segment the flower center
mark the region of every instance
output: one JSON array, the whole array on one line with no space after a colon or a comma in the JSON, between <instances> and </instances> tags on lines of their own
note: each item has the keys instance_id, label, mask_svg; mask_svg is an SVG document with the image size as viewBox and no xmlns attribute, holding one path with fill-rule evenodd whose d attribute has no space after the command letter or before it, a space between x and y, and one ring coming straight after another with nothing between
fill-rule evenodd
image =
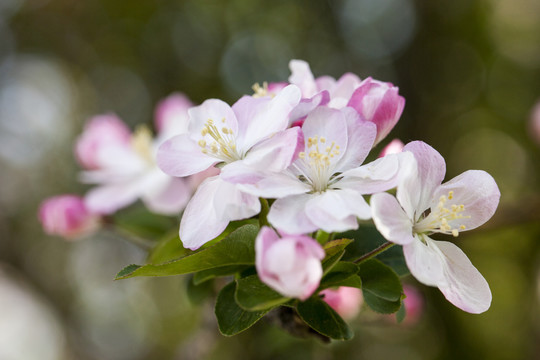
<instances>
[{"instance_id":1,"label":"flower center","mask_svg":"<svg viewBox=\"0 0 540 360\"><path fill-rule=\"evenodd\" d=\"M260 98L269 95L268 85L267 81L263 82L263 86L260 86L259 83L255 83L252 87L252 89L254 92L254 94L252 96L255 98Z\"/></svg>"},{"instance_id":2,"label":"flower center","mask_svg":"<svg viewBox=\"0 0 540 360\"><path fill-rule=\"evenodd\" d=\"M241 159L242 157L237 151L234 134L232 129L225 126L219 128L212 119L208 119L201 132L202 138L198 141L198 145L200 146L203 153L214 157L229 163ZM224 117L221 121L224 126L227 121Z\"/></svg>"},{"instance_id":3,"label":"flower center","mask_svg":"<svg viewBox=\"0 0 540 360\"><path fill-rule=\"evenodd\" d=\"M338 180L333 175L333 166L332 159L336 156L340 154L340 146L333 141L328 146L327 141L324 137L315 136L307 139L307 148L308 152L299 152L299 158L303 166L296 166L296 169L300 171L301 175L299 177L300 180L310 185L315 193L320 193L325 191L333 182Z\"/></svg>"},{"instance_id":4,"label":"flower center","mask_svg":"<svg viewBox=\"0 0 540 360\"><path fill-rule=\"evenodd\" d=\"M134 133L131 139L131 144L136 153L140 155L144 160L150 164L154 164L155 163L153 155L153 140L151 131L145 126L141 125L136 128Z\"/></svg>"},{"instance_id":5,"label":"flower center","mask_svg":"<svg viewBox=\"0 0 540 360\"><path fill-rule=\"evenodd\" d=\"M436 208L431 210L431 212L414 225L413 230L416 234L426 233L424 232L450 234L456 237L459 235L459 231L467 228L462 224L452 228L452 225L456 225L456 220L470 218L470 216L465 216L462 214L465 210L465 206L463 204L459 205L452 204L450 207L446 207L447 200L453 200L453 191L449 191L448 196L443 195L440 197Z\"/></svg>"}]
</instances>

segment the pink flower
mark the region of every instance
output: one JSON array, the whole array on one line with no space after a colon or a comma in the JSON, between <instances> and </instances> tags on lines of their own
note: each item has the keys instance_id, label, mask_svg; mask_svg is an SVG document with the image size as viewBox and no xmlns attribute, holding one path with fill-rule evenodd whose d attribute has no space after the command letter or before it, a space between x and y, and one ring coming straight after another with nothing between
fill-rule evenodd
<instances>
[{"instance_id":1,"label":"pink flower","mask_svg":"<svg viewBox=\"0 0 540 360\"><path fill-rule=\"evenodd\" d=\"M381 82L368 77L359 86L354 92L349 101L348 106L352 107L367 120L376 124L377 128L377 136L375 140L374 145L378 144L381 140L385 138L398 121L403 111L405 103L405 99L398 94L398 87L394 86L390 83Z\"/></svg>"},{"instance_id":2,"label":"pink flower","mask_svg":"<svg viewBox=\"0 0 540 360\"><path fill-rule=\"evenodd\" d=\"M166 98L160 101L156 107L154 119L156 131L160 134L164 134L162 133L170 134L170 137L187 132L188 120L188 109L194 106L187 96L181 93L173 93Z\"/></svg>"},{"instance_id":3,"label":"pink flower","mask_svg":"<svg viewBox=\"0 0 540 360\"><path fill-rule=\"evenodd\" d=\"M325 255L323 248L312 238L305 236L294 236L286 235L280 238L276 232L268 227L262 227L256 239L256 267L259 278L270 287L286 297L297 298L305 301L317 288L323 273L321 263Z\"/></svg>"},{"instance_id":4,"label":"pink flower","mask_svg":"<svg viewBox=\"0 0 540 360\"><path fill-rule=\"evenodd\" d=\"M99 216L90 212L86 207L82 198L75 195L61 195L49 198L43 201L39 209L38 216L45 232L52 235L58 235L68 239L72 239L91 232L98 228L99 224Z\"/></svg>"},{"instance_id":5,"label":"pink flower","mask_svg":"<svg viewBox=\"0 0 540 360\"><path fill-rule=\"evenodd\" d=\"M403 149L404 145L402 141L398 139L394 139L386 146L385 146L381 152L378 157L383 157L389 154L393 154L400 153Z\"/></svg>"},{"instance_id":6,"label":"pink flower","mask_svg":"<svg viewBox=\"0 0 540 360\"><path fill-rule=\"evenodd\" d=\"M358 228L357 218L368 220L371 216L371 210L362 195L386 190L396 186L399 161L398 155L387 156L360 167L371 149L376 132L375 125L360 119L358 114L350 107L339 110L320 107L309 114L302 127L305 141L297 158L286 171L264 177L254 183L241 185L241 189L254 195L266 198L278 198L273 204L268 215L269 222L276 227L290 234L304 234L321 229L327 232L340 232Z\"/></svg>"},{"instance_id":7,"label":"pink flower","mask_svg":"<svg viewBox=\"0 0 540 360\"><path fill-rule=\"evenodd\" d=\"M465 311L472 313L481 313L489 308L491 301L491 292L486 281L462 251L450 242L432 240L429 235L436 233L458 236L461 231L474 229L489 220L496 210L501 195L493 178L484 171L470 170L441 185L446 172L444 159L438 152L423 142L416 141L406 145L402 151L411 153L415 156L402 168L402 176L397 188L397 198L387 193L380 193L372 196L371 201L374 222L378 230L387 240L402 245L407 264L413 276L426 285L438 287L444 295L451 303Z\"/></svg>"},{"instance_id":8,"label":"pink flower","mask_svg":"<svg viewBox=\"0 0 540 360\"><path fill-rule=\"evenodd\" d=\"M320 294L324 296L323 300L329 304L340 316L347 320L355 318L358 314L363 301L362 293L360 289L348 287L339 287L336 289L329 289L323 290Z\"/></svg>"},{"instance_id":9,"label":"pink flower","mask_svg":"<svg viewBox=\"0 0 540 360\"><path fill-rule=\"evenodd\" d=\"M102 149L114 147L129 147L131 135L128 127L114 114L106 114L93 117L86 125L83 133L76 142L75 151L76 158L83 167L90 170L97 169L101 166L102 158L106 156Z\"/></svg>"},{"instance_id":10,"label":"pink flower","mask_svg":"<svg viewBox=\"0 0 540 360\"><path fill-rule=\"evenodd\" d=\"M237 184L254 182L270 173L279 172L288 167L297 151L300 128L287 129L289 113L300 101L300 91L295 85L289 85L273 97L268 96L258 97L244 96L231 107L222 101L215 99L206 100L203 104L189 110L189 132L172 138L164 143L159 149L157 158L160 168L167 174L180 177L199 173L218 163L222 171L220 175L206 180L201 184L186 208L180 224L180 237L185 247L195 249L219 235L231 221L252 217L260 211L259 198L240 190Z\"/></svg>"},{"instance_id":11,"label":"pink flower","mask_svg":"<svg viewBox=\"0 0 540 360\"><path fill-rule=\"evenodd\" d=\"M415 324L419 321L422 314L424 310L424 300L422 296L418 290L414 287L409 285L404 285L403 289L406 296L403 301L406 311L406 316L404 322L407 324Z\"/></svg>"},{"instance_id":12,"label":"pink flower","mask_svg":"<svg viewBox=\"0 0 540 360\"><path fill-rule=\"evenodd\" d=\"M155 139L146 127L140 127L132 134L124 124L116 116L99 116L92 118L86 126L76 145L76 153L88 170L81 173L81 180L86 183L99 185L87 193L85 200L88 208L93 212L104 214L110 214L141 199L150 211L162 214L176 214L185 207L193 190L185 180L171 177L163 173L157 166L155 159L157 148L164 140L172 135L171 131L185 127L183 123L188 120L182 118L177 105L174 109L161 109L163 131Z\"/></svg>"},{"instance_id":13,"label":"pink flower","mask_svg":"<svg viewBox=\"0 0 540 360\"><path fill-rule=\"evenodd\" d=\"M534 107L531 113L530 118L530 134L533 139L538 143L536 144L540 144L540 100Z\"/></svg>"}]
</instances>

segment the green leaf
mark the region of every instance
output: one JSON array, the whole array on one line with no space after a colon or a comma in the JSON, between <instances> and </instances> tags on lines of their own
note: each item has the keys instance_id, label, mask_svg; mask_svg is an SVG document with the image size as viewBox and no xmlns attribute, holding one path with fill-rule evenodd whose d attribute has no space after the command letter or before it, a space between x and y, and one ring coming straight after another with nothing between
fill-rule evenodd
<instances>
[{"instance_id":1,"label":"green leaf","mask_svg":"<svg viewBox=\"0 0 540 360\"><path fill-rule=\"evenodd\" d=\"M302 320L308 324L312 328L316 331L330 338L338 340L348 340L352 338L354 334L351 328L347 324L328 304L318 297L312 297L303 302L299 302L297 306L297 311Z\"/></svg>"},{"instance_id":2,"label":"green leaf","mask_svg":"<svg viewBox=\"0 0 540 360\"><path fill-rule=\"evenodd\" d=\"M344 254L346 250L342 250L330 256L327 255L324 259L323 259L321 263L323 271L323 275L327 274L332 268L334 265L338 263Z\"/></svg>"},{"instance_id":3,"label":"green leaf","mask_svg":"<svg viewBox=\"0 0 540 360\"><path fill-rule=\"evenodd\" d=\"M348 262L338 262L335 266L330 269L326 275L322 278L318 289L319 291L330 287L342 286L345 281L354 276L358 273L359 268L356 264ZM361 285L361 279L360 282Z\"/></svg>"},{"instance_id":4,"label":"green leaf","mask_svg":"<svg viewBox=\"0 0 540 360\"><path fill-rule=\"evenodd\" d=\"M251 275L246 277L236 280L237 284L235 295L235 298L238 305L244 309L250 311L269 310L274 307L288 302L290 299L283 296L266 285L267 284L262 283L257 275Z\"/></svg>"},{"instance_id":5,"label":"green leaf","mask_svg":"<svg viewBox=\"0 0 540 360\"><path fill-rule=\"evenodd\" d=\"M123 279L138 276L166 276L183 274L201 271L213 268L234 265L253 265L255 260L254 240L258 232L258 227L254 225L244 225L231 233L226 238L212 246L199 251L174 261L163 264L157 265L150 264L137 267L125 268L117 275L116 279Z\"/></svg>"},{"instance_id":6,"label":"green leaf","mask_svg":"<svg viewBox=\"0 0 540 360\"><path fill-rule=\"evenodd\" d=\"M150 252L147 259L147 263L152 264L162 264L179 258L187 255L194 252L190 250L183 248L182 244L179 238L177 229L174 233L170 233L163 237L154 247Z\"/></svg>"},{"instance_id":7,"label":"green leaf","mask_svg":"<svg viewBox=\"0 0 540 360\"><path fill-rule=\"evenodd\" d=\"M402 285L396 273L389 267L378 260L374 259L370 259L361 264L359 274L362 280L363 285L363 290L371 293L376 296L389 301L395 301L400 299L403 293Z\"/></svg>"},{"instance_id":8,"label":"green leaf","mask_svg":"<svg viewBox=\"0 0 540 360\"><path fill-rule=\"evenodd\" d=\"M341 238L343 239L337 239L326 243L323 247L325 251L326 255L326 257L329 257L341 252L343 250L351 243L353 242L353 240L345 238Z\"/></svg>"},{"instance_id":9,"label":"green leaf","mask_svg":"<svg viewBox=\"0 0 540 360\"><path fill-rule=\"evenodd\" d=\"M362 281L360 277L361 276L355 275L348 278L342 282L341 281L340 286L352 287L360 289L362 289Z\"/></svg>"},{"instance_id":10,"label":"green leaf","mask_svg":"<svg viewBox=\"0 0 540 360\"><path fill-rule=\"evenodd\" d=\"M406 309L404 304L402 301L400 309L396 312L396 319L398 323L400 323L405 319L406 315Z\"/></svg>"},{"instance_id":11,"label":"green leaf","mask_svg":"<svg viewBox=\"0 0 540 360\"><path fill-rule=\"evenodd\" d=\"M364 300L369 307L376 312L384 314L391 314L397 312L400 308L401 304L401 300L393 301L389 301L382 298L376 296L372 293L368 291L363 291Z\"/></svg>"},{"instance_id":12,"label":"green leaf","mask_svg":"<svg viewBox=\"0 0 540 360\"><path fill-rule=\"evenodd\" d=\"M222 289L218 295L215 307L215 312L220 332L226 336L232 336L241 332L249 328L264 316L268 311L249 312L239 307L235 300L234 294L235 294L236 282L231 282Z\"/></svg>"},{"instance_id":13,"label":"green leaf","mask_svg":"<svg viewBox=\"0 0 540 360\"><path fill-rule=\"evenodd\" d=\"M196 285L211 279L218 277L227 276L242 272L243 271L250 267L250 265L232 265L228 266L218 267L214 268L200 271L194 274L193 280Z\"/></svg>"},{"instance_id":14,"label":"green leaf","mask_svg":"<svg viewBox=\"0 0 540 360\"><path fill-rule=\"evenodd\" d=\"M132 264L130 264L120 271L116 276L117 279L128 275L132 273L136 270L141 267L140 265Z\"/></svg>"},{"instance_id":15,"label":"green leaf","mask_svg":"<svg viewBox=\"0 0 540 360\"><path fill-rule=\"evenodd\" d=\"M402 286L398 276L392 269L378 260L374 259L370 259L361 264L359 274L362 280L362 288L365 302L376 312L387 314L396 312L400 309L403 292Z\"/></svg>"},{"instance_id":16,"label":"green leaf","mask_svg":"<svg viewBox=\"0 0 540 360\"><path fill-rule=\"evenodd\" d=\"M187 282L186 287L186 293L190 302L194 305L198 305L211 295L214 293L214 283L210 281L205 282L200 284L196 284L193 280L193 277L190 277Z\"/></svg>"}]
</instances>

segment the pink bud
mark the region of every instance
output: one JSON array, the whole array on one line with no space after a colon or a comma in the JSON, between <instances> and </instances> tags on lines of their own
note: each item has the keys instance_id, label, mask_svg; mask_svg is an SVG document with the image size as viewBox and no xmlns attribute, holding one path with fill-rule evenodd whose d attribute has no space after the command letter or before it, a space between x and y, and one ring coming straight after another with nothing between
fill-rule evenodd
<instances>
[{"instance_id":1,"label":"pink bud","mask_svg":"<svg viewBox=\"0 0 540 360\"><path fill-rule=\"evenodd\" d=\"M43 201L39 209L38 216L45 232L51 235L58 235L68 239L72 239L94 230L98 227L99 217L98 215L90 213L86 207L82 198L75 195L61 195L49 198Z\"/></svg>"},{"instance_id":2,"label":"pink bud","mask_svg":"<svg viewBox=\"0 0 540 360\"><path fill-rule=\"evenodd\" d=\"M399 153L401 152L404 146L404 144L401 140L397 139L393 139L387 146L385 146L381 152L378 157L380 158L390 154L394 154Z\"/></svg>"},{"instance_id":3,"label":"pink bud","mask_svg":"<svg viewBox=\"0 0 540 360\"><path fill-rule=\"evenodd\" d=\"M404 323L409 324L416 324L419 320L423 312L424 304L424 299L420 293L414 286L404 285L403 289L406 296L407 297L403 300L406 311L406 315Z\"/></svg>"},{"instance_id":4,"label":"pink bud","mask_svg":"<svg viewBox=\"0 0 540 360\"><path fill-rule=\"evenodd\" d=\"M302 235L286 235L280 238L276 232L268 227L263 227L258 234L256 241L256 267L258 275L261 281L284 296L304 300L308 298L318 287L322 274L321 260L326 256L323 248L312 238Z\"/></svg>"},{"instance_id":5,"label":"pink bud","mask_svg":"<svg viewBox=\"0 0 540 360\"><path fill-rule=\"evenodd\" d=\"M375 145L385 138L398 121L403 111L405 103L405 99L397 93L399 88L390 83L381 82L368 77L359 86L355 91L348 103L348 106L352 107L367 120L375 123L377 127L377 135L374 145Z\"/></svg>"},{"instance_id":6,"label":"pink bud","mask_svg":"<svg viewBox=\"0 0 540 360\"><path fill-rule=\"evenodd\" d=\"M348 287L339 287L336 289L328 289L324 290L319 294L324 295L323 300L329 304L340 316L347 320L352 319L358 315L361 306L363 302L363 297L360 289Z\"/></svg>"},{"instance_id":7,"label":"pink bud","mask_svg":"<svg viewBox=\"0 0 540 360\"><path fill-rule=\"evenodd\" d=\"M75 155L80 164L85 168L91 170L100 168L100 152L109 147L114 146L127 146L130 144L131 134L129 129L116 115L110 114L105 115L99 115L92 118L88 121L81 136L78 139L75 148Z\"/></svg>"},{"instance_id":8,"label":"pink bud","mask_svg":"<svg viewBox=\"0 0 540 360\"><path fill-rule=\"evenodd\" d=\"M158 103L155 112L155 126L158 133L165 131L179 134L187 132L188 122L188 109L192 107L193 104L188 97L181 93L174 93L169 96Z\"/></svg>"}]
</instances>

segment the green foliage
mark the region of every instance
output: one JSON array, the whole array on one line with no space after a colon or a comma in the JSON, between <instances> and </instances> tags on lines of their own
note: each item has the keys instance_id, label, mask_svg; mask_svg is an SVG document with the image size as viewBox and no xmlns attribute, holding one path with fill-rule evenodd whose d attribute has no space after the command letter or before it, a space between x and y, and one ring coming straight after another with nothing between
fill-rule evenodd
<instances>
[{"instance_id":1,"label":"green foliage","mask_svg":"<svg viewBox=\"0 0 540 360\"><path fill-rule=\"evenodd\" d=\"M156 265L165 263L179 258L187 255L193 252L191 250L183 248L183 247L178 235L178 231L175 230L174 233L170 233L163 237L154 247L150 252L147 259L147 263Z\"/></svg>"},{"instance_id":2,"label":"green foliage","mask_svg":"<svg viewBox=\"0 0 540 360\"><path fill-rule=\"evenodd\" d=\"M321 280L318 291L323 290L327 288L340 286L344 286L344 283L348 284L353 283L352 277L358 278L358 286L353 287L361 287L361 279L357 275L359 268L356 264L348 262L338 262L335 266L330 269L327 273Z\"/></svg>"},{"instance_id":3,"label":"green foliage","mask_svg":"<svg viewBox=\"0 0 540 360\"><path fill-rule=\"evenodd\" d=\"M136 206L134 207L117 212L114 216L114 225L122 230L145 239L151 239L156 240L162 238L164 234L170 232L171 228L178 228L177 218L160 215L150 212L143 206Z\"/></svg>"},{"instance_id":4,"label":"green foliage","mask_svg":"<svg viewBox=\"0 0 540 360\"><path fill-rule=\"evenodd\" d=\"M137 267L134 264L124 269L117 275L116 279L123 279L138 276L167 276L191 273L214 268L219 267L235 265L253 265L255 260L254 240L258 232L258 227L254 225L244 225L231 233L226 238L212 246L181 258L164 264L156 265L150 264Z\"/></svg>"},{"instance_id":5,"label":"green foliage","mask_svg":"<svg viewBox=\"0 0 540 360\"><path fill-rule=\"evenodd\" d=\"M236 303L245 310L252 311L269 310L274 307L288 302L290 299L284 297L260 281L259 277L256 275L252 275L239 279L236 281L237 285L235 295Z\"/></svg>"},{"instance_id":6,"label":"green foliage","mask_svg":"<svg viewBox=\"0 0 540 360\"><path fill-rule=\"evenodd\" d=\"M354 334L352 330L342 318L325 302L320 298L315 296L310 298L303 302L299 302L297 306L297 311L302 320L308 324L312 328L321 334L333 339L340 340L348 340L352 338Z\"/></svg>"},{"instance_id":7,"label":"green foliage","mask_svg":"<svg viewBox=\"0 0 540 360\"><path fill-rule=\"evenodd\" d=\"M200 271L194 274L193 280L194 284L199 284L214 278L219 277L233 275L244 271L253 266L247 265L232 265L226 266L218 267Z\"/></svg>"},{"instance_id":8,"label":"green foliage","mask_svg":"<svg viewBox=\"0 0 540 360\"><path fill-rule=\"evenodd\" d=\"M190 302L194 305L198 305L214 293L214 284L212 281L208 281L198 284L194 282L194 278L190 277L186 282L186 293Z\"/></svg>"},{"instance_id":9,"label":"green foliage","mask_svg":"<svg viewBox=\"0 0 540 360\"><path fill-rule=\"evenodd\" d=\"M239 307L235 300L235 292L236 284L235 282L231 282L222 289L218 295L215 307L215 312L220 332L226 336L233 336L249 328L264 316L268 311L249 312Z\"/></svg>"},{"instance_id":10,"label":"green foliage","mask_svg":"<svg viewBox=\"0 0 540 360\"><path fill-rule=\"evenodd\" d=\"M342 257L345 253L345 249L353 240L343 238L345 239L340 239L331 241L325 244L323 248L324 248L326 255L322 261L323 273L326 274Z\"/></svg>"},{"instance_id":11,"label":"green foliage","mask_svg":"<svg viewBox=\"0 0 540 360\"><path fill-rule=\"evenodd\" d=\"M403 294L402 286L398 276L392 269L378 260L374 259L370 259L361 264L359 274L362 280L362 288L365 302L376 312L388 314L398 311L401 306L401 302Z\"/></svg>"}]
</instances>

